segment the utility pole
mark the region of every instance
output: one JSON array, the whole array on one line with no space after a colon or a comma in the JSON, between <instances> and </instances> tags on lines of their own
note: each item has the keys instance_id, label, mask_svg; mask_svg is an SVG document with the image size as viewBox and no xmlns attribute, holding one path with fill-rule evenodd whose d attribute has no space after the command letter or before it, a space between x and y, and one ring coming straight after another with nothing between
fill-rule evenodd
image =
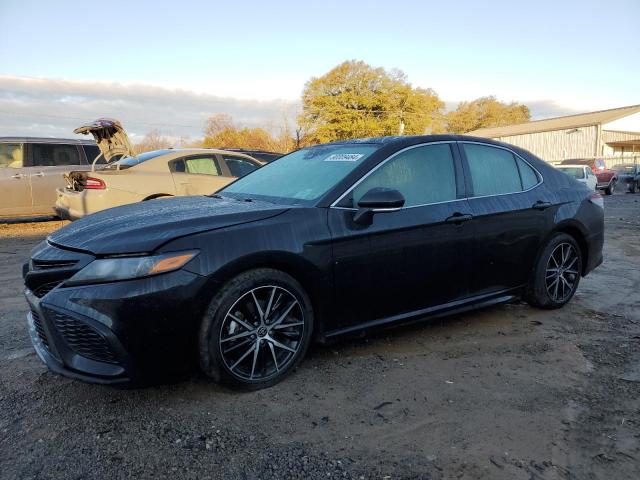
<instances>
[{"instance_id":1,"label":"utility pole","mask_svg":"<svg viewBox=\"0 0 640 480\"><path fill-rule=\"evenodd\" d=\"M398 134L400 136L402 136L404 132L405 126L403 119L403 115L401 111L400 118L400 120Z\"/></svg>"}]
</instances>

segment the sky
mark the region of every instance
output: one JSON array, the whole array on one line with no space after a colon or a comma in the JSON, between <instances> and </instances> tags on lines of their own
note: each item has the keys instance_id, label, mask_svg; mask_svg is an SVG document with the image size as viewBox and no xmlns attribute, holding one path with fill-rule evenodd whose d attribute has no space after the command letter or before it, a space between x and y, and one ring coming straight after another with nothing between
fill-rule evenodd
<instances>
[{"instance_id":1,"label":"sky","mask_svg":"<svg viewBox=\"0 0 640 480\"><path fill-rule=\"evenodd\" d=\"M0 135L72 136L71 130L81 123L102 116L118 117L135 137L153 129L172 136L200 137L207 116L217 113L230 113L240 126L274 125L294 121L305 82L350 59L362 60L376 67L403 69L412 85L434 90L453 109L458 102L492 94L502 101L519 101L530 106L534 119L640 103L640 62L636 61L640 39L640 0L553 0L539 0L535 2L461 0L445 2L417 1L390 2L331 0L317 2L285 1L112 1L106 2L0 0Z\"/></svg>"}]
</instances>

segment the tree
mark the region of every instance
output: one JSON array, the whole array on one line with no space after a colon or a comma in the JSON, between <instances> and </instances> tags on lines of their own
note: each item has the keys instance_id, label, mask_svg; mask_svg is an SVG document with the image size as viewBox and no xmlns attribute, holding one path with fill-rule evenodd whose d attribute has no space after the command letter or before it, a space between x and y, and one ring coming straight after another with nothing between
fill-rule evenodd
<instances>
[{"instance_id":1,"label":"tree","mask_svg":"<svg viewBox=\"0 0 640 480\"><path fill-rule=\"evenodd\" d=\"M143 153L143 152L173 147L175 142L170 138L162 135L159 130L155 129L145 135L141 141L135 145L134 149L136 154Z\"/></svg>"},{"instance_id":2,"label":"tree","mask_svg":"<svg viewBox=\"0 0 640 480\"><path fill-rule=\"evenodd\" d=\"M286 116L283 116L283 123L276 135L263 128L256 127L252 128L240 128L235 125L232 117L225 114L216 114L209 118L205 127L205 137L202 143L203 147L208 148L237 148L263 150L286 153L296 148L295 141L291 134Z\"/></svg>"},{"instance_id":3,"label":"tree","mask_svg":"<svg viewBox=\"0 0 640 480\"><path fill-rule=\"evenodd\" d=\"M502 126L526 122L530 120L530 113L529 108L525 105L514 102L508 104L499 101L493 96L479 98L470 102L461 102L455 111L449 112L446 116L447 128L450 133L466 133L481 128Z\"/></svg>"},{"instance_id":4,"label":"tree","mask_svg":"<svg viewBox=\"0 0 640 480\"><path fill-rule=\"evenodd\" d=\"M212 137L227 129L233 128L233 120L231 116L227 114L216 114L208 118L207 123L205 127L204 133L205 137Z\"/></svg>"},{"instance_id":5,"label":"tree","mask_svg":"<svg viewBox=\"0 0 640 480\"><path fill-rule=\"evenodd\" d=\"M437 121L444 104L432 89L415 88L408 82L405 74L398 70L388 72L382 68L374 68L364 62L352 60L344 62L320 77L310 79L305 85L302 96L303 109L299 119L300 126L306 133L307 140L317 143L359 137L405 134L420 134L437 129Z\"/></svg>"}]
</instances>

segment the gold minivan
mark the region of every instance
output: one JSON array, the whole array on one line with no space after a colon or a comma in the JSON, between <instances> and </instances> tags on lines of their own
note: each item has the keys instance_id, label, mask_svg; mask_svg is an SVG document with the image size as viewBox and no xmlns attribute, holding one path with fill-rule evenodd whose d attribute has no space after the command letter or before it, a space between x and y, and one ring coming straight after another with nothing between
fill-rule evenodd
<instances>
[{"instance_id":1,"label":"gold minivan","mask_svg":"<svg viewBox=\"0 0 640 480\"><path fill-rule=\"evenodd\" d=\"M45 216L55 216L54 206L57 198L56 190L65 186L63 174L75 170L89 170L92 162L100 153L96 142L83 140L23 137L0 137L0 218L11 218Z\"/></svg>"}]
</instances>

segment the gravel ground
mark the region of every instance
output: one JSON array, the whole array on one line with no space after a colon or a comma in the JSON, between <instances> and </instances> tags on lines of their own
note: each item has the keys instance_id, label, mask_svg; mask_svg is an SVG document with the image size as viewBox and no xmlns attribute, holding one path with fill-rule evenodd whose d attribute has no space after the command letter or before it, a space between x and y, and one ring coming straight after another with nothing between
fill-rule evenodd
<instances>
[{"instance_id":1,"label":"gravel ground","mask_svg":"<svg viewBox=\"0 0 640 480\"><path fill-rule=\"evenodd\" d=\"M121 390L82 383L49 373L29 347L25 318L27 307L21 293L20 267L34 245L62 222L0 225L0 475L1 479L52 478L268 478L583 479L638 479L640 459L640 195L620 194L606 198L606 231L605 263L582 281L576 298L561 311L539 311L519 302L391 331L366 339L313 348L296 373L272 389L242 394L212 384L196 373L178 383L135 390Z\"/></svg>"}]
</instances>

